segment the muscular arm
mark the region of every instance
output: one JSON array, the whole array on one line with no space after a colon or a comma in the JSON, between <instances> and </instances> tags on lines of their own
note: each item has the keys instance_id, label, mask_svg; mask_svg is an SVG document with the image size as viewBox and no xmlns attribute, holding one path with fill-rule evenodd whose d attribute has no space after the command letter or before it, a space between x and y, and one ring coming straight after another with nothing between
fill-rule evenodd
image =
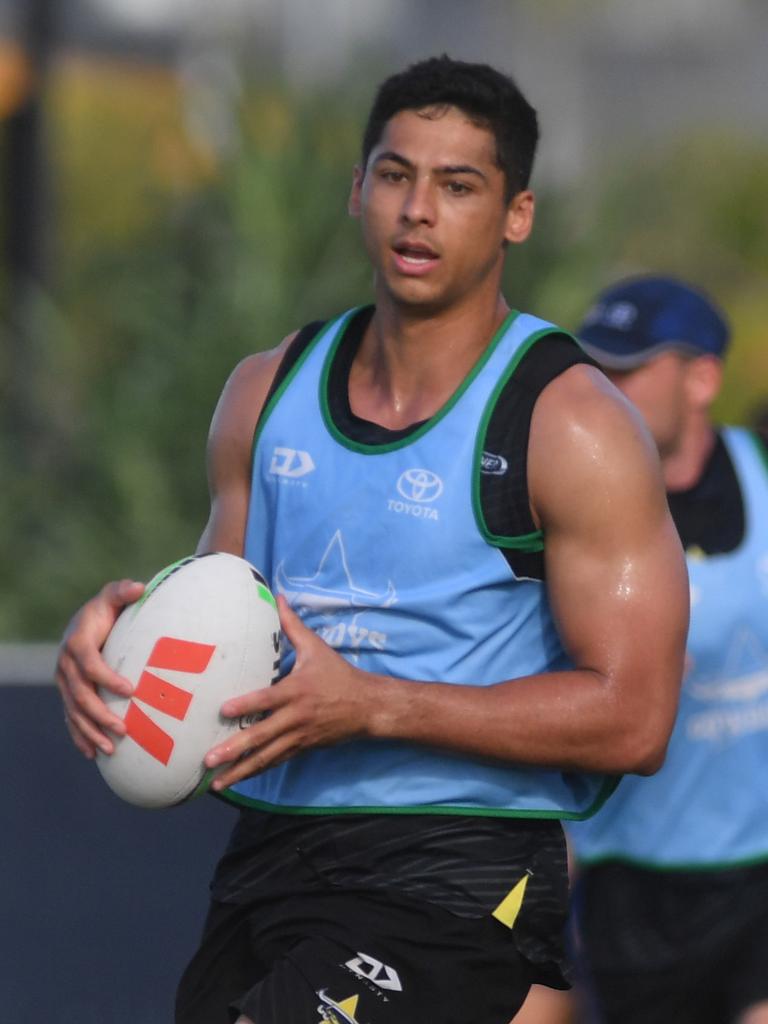
<instances>
[{"instance_id":1,"label":"muscular arm","mask_svg":"<svg viewBox=\"0 0 768 1024\"><path fill-rule=\"evenodd\" d=\"M688 620L688 586L683 554L667 508L655 448L632 408L601 375L589 367L575 366L546 387L535 406L529 446L529 483L533 511L545 534L548 593L560 634L576 668L528 677L481 688L441 683L419 683L367 674L350 665L307 630L283 603L283 625L298 653L295 669L277 686L226 705L225 714L270 709L272 716L213 752L208 764L231 760L251 749L252 753L220 777L220 786L285 759L302 749L354 736L401 739L481 756L572 770L649 773L660 767L675 714Z\"/></svg>"},{"instance_id":2,"label":"muscular arm","mask_svg":"<svg viewBox=\"0 0 768 1024\"><path fill-rule=\"evenodd\" d=\"M488 688L484 701L473 702L470 694L428 694L409 712L424 717L407 731L442 737L449 745L530 763L582 770L652 772L660 766L674 719L683 664L688 608L687 578L682 550L668 511L654 447L628 404L587 367L567 372L544 391L534 411L529 452L529 484L534 511L545 533L548 594L560 635L577 669L535 676ZM380 729L405 736L398 707ZM478 737L473 741L461 740L462 733Z\"/></svg>"}]
</instances>

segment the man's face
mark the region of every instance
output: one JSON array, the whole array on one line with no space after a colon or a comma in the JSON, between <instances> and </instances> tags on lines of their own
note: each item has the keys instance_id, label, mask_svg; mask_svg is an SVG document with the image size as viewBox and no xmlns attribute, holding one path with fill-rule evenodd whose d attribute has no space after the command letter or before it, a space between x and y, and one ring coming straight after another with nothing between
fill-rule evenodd
<instances>
[{"instance_id":1,"label":"man's face","mask_svg":"<svg viewBox=\"0 0 768 1024\"><path fill-rule=\"evenodd\" d=\"M480 289L498 290L506 242L524 241L531 228L533 202L531 192L519 192L508 204L505 200L505 178L495 159L495 139L490 131L474 124L458 109L450 107L435 112L400 111L389 121L364 170L356 169L349 211L361 217L364 241L376 274L377 284L398 303L431 311L451 306Z\"/></svg>"},{"instance_id":2,"label":"man's face","mask_svg":"<svg viewBox=\"0 0 768 1024\"><path fill-rule=\"evenodd\" d=\"M611 380L637 408L645 420L656 443L662 457L676 450L686 419L689 407L688 376L691 360L676 352L670 351L659 354L640 367L628 371L604 370Z\"/></svg>"}]
</instances>

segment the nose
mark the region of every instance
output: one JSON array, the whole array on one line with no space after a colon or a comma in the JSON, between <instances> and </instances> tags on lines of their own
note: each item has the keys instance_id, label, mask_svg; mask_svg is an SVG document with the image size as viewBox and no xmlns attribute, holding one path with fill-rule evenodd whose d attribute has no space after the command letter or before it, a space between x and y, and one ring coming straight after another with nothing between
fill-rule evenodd
<instances>
[{"instance_id":1,"label":"nose","mask_svg":"<svg viewBox=\"0 0 768 1024\"><path fill-rule=\"evenodd\" d=\"M401 217L404 222L410 224L425 224L430 225L434 224L436 217L436 206L433 191L428 181L417 179L412 184L405 196L401 212Z\"/></svg>"}]
</instances>

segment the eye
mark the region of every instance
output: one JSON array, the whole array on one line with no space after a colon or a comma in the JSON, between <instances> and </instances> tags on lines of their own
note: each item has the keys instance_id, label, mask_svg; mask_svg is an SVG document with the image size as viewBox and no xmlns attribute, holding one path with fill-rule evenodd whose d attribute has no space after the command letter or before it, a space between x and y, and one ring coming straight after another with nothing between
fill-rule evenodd
<instances>
[{"instance_id":1,"label":"eye","mask_svg":"<svg viewBox=\"0 0 768 1024\"><path fill-rule=\"evenodd\" d=\"M450 181L446 183L446 187L450 194L460 196L469 194L472 190L468 185L460 181Z\"/></svg>"},{"instance_id":2,"label":"eye","mask_svg":"<svg viewBox=\"0 0 768 1024\"><path fill-rule=\"evenodd\" d=\"M405 180L405 174L403 171L391 169L384 169L379 172L380 176L384 181L395 184L399 183Z\"/></svg>"}]
</instances>

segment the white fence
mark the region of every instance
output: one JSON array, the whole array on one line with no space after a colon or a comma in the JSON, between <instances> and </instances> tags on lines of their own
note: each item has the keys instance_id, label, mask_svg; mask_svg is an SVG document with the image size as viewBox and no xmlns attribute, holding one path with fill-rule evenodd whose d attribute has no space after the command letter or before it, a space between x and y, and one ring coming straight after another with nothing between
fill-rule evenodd
<instances>
[{"instance_id":1,"label":"white fence","mask_svg":"<svg viewBox=\"0 0 768 1024\"><path fill-rule=\"evenodd\" d=\"M19 644L0 644L0 685L47 685L53 683L53 673L56 657L57 645L52 643L33 643Z\"/></svg>"}]
</instances>

